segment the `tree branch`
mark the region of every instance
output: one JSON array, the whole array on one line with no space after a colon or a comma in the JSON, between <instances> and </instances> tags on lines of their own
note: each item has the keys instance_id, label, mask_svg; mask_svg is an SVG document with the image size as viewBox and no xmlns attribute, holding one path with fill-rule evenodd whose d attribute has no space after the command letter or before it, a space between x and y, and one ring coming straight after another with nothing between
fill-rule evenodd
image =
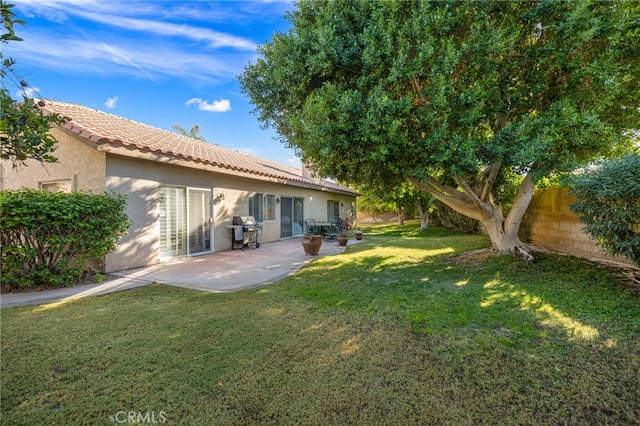
<instances>
[{"instance_id":1,"label":"tree branch","mask_svg":"<svg viewBox=\"0 0 640 426\"><path fill-rule=\"evenodd\" d=\"M420 100L420 103L424 106L428 106L428 102L426 98L425 98L421 95L423 88L422 84L419 82L418 78L414 75L411 82L418 99Z\"/></svg>"},{"instance_id":2,"label":"tree branch","mask_svg":"<svg viewBox=\"0 0 640 426\"><path fill-rule=\"evenodd\" d=\"M492 164L486 169L489 170L489 176L486 180L479 200L485 203L487 199L493 188L493 185L496 179L501 167L502 161L497 162Z\"/></svg>"},{"instance_id":3,"label":"tree branch","mask_svg":"<svg viewBox=\"0 0 640 426\"><path fill-rule=\"evenodd\" d=\"M470 186L466 180L460 177L454 177L455 182L464 190L464 192L470 200L475 206L479 210L484 210L485 208L484 203L477 195Z\"/></svg>"},{"instance_id":4,"label":"tree branch","mask_svg":"<svg viewBox=\"0 0 640 426\"><path fill-rule=\"evenodd\" d=\"M430 193L435 198L442 202L453 209L469 217L477 220L481 220L480 212L466 193L461 192L450 186L440 184L437 180L429 176L426 179L426 183L413 177L408 177L405 179L420 189Z\"/></svg>"},{"instance_id":5,"label":"tree branch","mask_svg":"<svg viewBox=\"0 0 640 426\"><path fill-rule=\"evenodd\" d=\"M514 202L509 212L505 221L505 229L509 229L512 227L519 227L521 222L533 196L534 187L533 178L533 168L528 172L520 186Z\"/></svg>"}]
</instances>

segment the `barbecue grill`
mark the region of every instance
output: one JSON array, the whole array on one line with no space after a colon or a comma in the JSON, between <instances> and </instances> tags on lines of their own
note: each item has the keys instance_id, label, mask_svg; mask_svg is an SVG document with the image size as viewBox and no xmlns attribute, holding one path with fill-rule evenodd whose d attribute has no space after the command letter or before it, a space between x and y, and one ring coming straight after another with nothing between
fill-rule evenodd
<instances>
[{"instance_id":1,"label":"barbecue grill","mask_svg":"<svg viewBox=\"0 0 640 426\"><path fill-rule=\"evenodd\" d=\"M231 229L232 250L239 248L243 249L246 247L252 246L256 248L260 248L260 244L258 241L258 234L262 229L262 225L257 223L256 222L253 216L233 216L232 226L228 227Z\"/></svg>"}]
</instances>

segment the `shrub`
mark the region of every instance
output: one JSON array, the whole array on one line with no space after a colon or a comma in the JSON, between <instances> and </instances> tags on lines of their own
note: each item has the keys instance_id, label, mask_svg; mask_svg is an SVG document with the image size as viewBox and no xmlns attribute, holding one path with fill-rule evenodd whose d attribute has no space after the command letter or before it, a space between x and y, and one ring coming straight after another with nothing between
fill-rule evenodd
<instances>
[{"instance_id":1,"label":"shrub","mask_svg":"<svg viewBox=\"0 0 640 426\"><path fill-rule=\"evenodd\" d=\"M90 270L92 261L103 258L106 254L114 249L119 238L126 233L130 221L124 211L126 200L124 195L115 193L93 194L82 192L52 192L30 189L22 189L15 191L0 191L1 271L4 290L19 287L30 287L36 285L56 287L71 285L79 279L82 274Z\"/></svg>"},{"instance_id":2,"label":"shrub","mask_svg":"<svg viewBox=\"0 0 640 426\"><path fill-rule=\"evenodd\" d=\"M640 266L640 154L636 153L602 163L596 169L586 172L572 181L572 191L578 200L569 206L585 225L584 229L607 253L629 259L636 265Z\"/></svg>"}]
</instances>

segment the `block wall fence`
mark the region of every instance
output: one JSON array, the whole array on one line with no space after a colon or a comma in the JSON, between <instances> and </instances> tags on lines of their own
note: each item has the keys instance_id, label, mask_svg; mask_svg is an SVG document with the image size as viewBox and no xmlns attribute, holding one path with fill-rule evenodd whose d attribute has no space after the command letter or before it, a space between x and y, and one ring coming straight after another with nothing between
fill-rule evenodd
<instances>
[{"instance_id":1,"label":"block wall fence","mask_svg":"<svg viewBox=\"0 0 640 426\"><path fill-rule=\"evenodd\" d=\"M529 206L520 228L519 236L522 241L528 243L548 249L596 261L603 261L631 265L631 261L618 257L611 256L603 253L598 245L586 234L582 230L584 224L580 222L577 216L569 210L569 205L577 200L566 186L561 188L547 188L535 194Z\"/></svg>"}]
</instances>

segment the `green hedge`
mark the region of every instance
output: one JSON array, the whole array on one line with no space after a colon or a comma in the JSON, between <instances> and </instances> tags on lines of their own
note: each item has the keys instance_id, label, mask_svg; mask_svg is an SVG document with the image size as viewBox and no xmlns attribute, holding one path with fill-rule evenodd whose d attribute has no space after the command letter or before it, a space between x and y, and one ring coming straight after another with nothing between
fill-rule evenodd
<instances>
[{"instance_id":1,"label":"green hedge","mask_svg":"<svg viewBox=\"0 0 640 426\"><path fill-rule=\"evenodd\" d=\"M127 232L130 222L124 211L126 204L126 196L114 193L94 194L82 192L52 192L30 189L23 189L15 191L0 191L1 269L3 290L10 290L19 287L44 286L53 287L70 286L77 282L83 274L91 270L91 261L102 258L116 247L117 241Z\"/></svg>"},{"instance_id":2,"label":"green hedge","mask_svg":"<svg viewBox=\"0 0 640 426\"><path fill-rule=\"evenodd\" d=\"M604 251L613 255L624 257L631 260L635 265L640 266L640 153L634 153L621 158L604 162L595 169L587 172L573 179L572 184L572 191L578 200L569 207L585 225L584 230L601 245Z\"/></svg>"}]
</instances>

